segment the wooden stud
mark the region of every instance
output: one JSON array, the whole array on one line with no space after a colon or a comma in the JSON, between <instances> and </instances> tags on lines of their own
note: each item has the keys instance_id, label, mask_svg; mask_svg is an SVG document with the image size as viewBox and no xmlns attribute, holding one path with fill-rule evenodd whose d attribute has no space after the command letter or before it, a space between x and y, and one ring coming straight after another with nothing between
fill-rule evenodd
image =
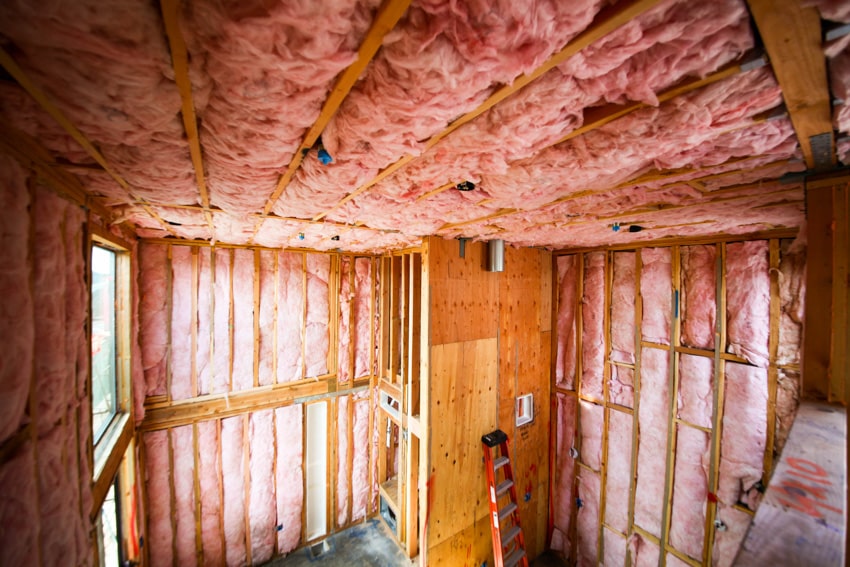
<instances>
[{"instance_id":1,"label":"wooden stud","mask_svg":"<svg viewBox=\"0 0 850 567\"><path fill-rule=\"evenodd\" d=\"M308 305L308 297L307 288L308 284L307 271L307 261L306 254L302 254L302 309L301 332L301 353L302 369L301 376L302 380L306 378L306 334Z\"/></svg>"},{"instance_id":2,"label":"wooden stud","mask_svg":"<svg viewBox=\"0 0 850 567\"><path fill-rule=\"evenodd\" d=\"M198 432L198 424L192 424L193 440L194 482L195 531L196 556L198 565L204 565L204 558L202 532L202 508L203 504L200 493L199 445Z\"/></svg>"},{"instance_id":3,"label":"wooden stud","mask_svg":"<svg viewBox=\"0 0 850 567\"><path fill-rule=\"evenodd\" d=\"M668 378L668 429L666 459L665 486L664 491L665 496L661 527L661 566L666 565L666 553L669 549L669 537L672 508L676 455L678 400L678 390L679 386L678 371L678 356L675 351L675 347L679 345L680 331L680 314L679 303L681 284L681 255L679 246L673 246L671 250L672 270L671 278L672 284L670 303L672 325L671 329L670 344L668 348L669 363Z\"/></svg>"},{"instance_id":4,"label":"wooden stud","mask_svg":"<svg viewBox=\"0 0 850 567\"><path fill-rule=\"evenodd\" d=\"M278 324L279 311L280 281L279 253L273 253L274 290L272 331L273 329L272 346L272 384L277 384L279 357L279 347ZM277 537L275 537L275 554L277 554Z\"/></svg>"},{"instance_id":5,"label":"wooden stud","mask_svg":"<svg viewBox=\"0 0 850 567\"><path fill-rule=\"evenodd\" d=\"M802 360L803 369L800 397L815 400L829 400L829 376L831 333L833 276L832 272L833 246L833 202L831 185L823 186L813 186L807 183L806 192L806 200L808 252L806 262L806 303L802 352L806 353Z\"/></svg>"},{"instance_id":6,"label":"wooden stud","mask_svg":"<svg viewBox=\"0 0 850 567\"><path fill-rule=\"evenodd\" d=\"M832 338L831 342L829 400L847 405L850 400L850 388L846 385L850 377L850 332L850 266L850 183L846 179L833 185L833 211L832 282Z\"/></svg>"},{"instance_id":7,"label":"wooden stud","mask_svg":"<svg viewBox=\"0 0 850 567\"><path fill-rule=\"evenodd\" d=\"M218 446L218 460L217 464L219 496L219 528L221 543L222 554L226 557L227 541L224 527L225 523L224 518L225 501L224 494L224 487L222 455L222 419L215 419L216 429L216 439Z\"/></svg>"},{"instance_id":8,"label":"wooden stud","mask_svg":"<svg viewBox=\"0 0 850 567\"><path fill-rule=\"evenodd\" d=\"M230 250L229 257L229 306L228 341L229 345L228 370L228 385L227 392L233 392L233 374L235 346L234 331L234 314L235 306L234 301L233 286L235 256L233 250Z\"/></svg>"},{"instance_id":9,"label":"wooden stud","mask_svg":"<svg viewBox=\"0 0 850 567\"><path fill-rule=\"evenodd\" d=\"M260 289L261 267L261 254L260 250L254 250L253 293L253 338L253 388L259 387L259 369L260 347Z\"/></svg>"},{"instance_id":10,"label":"wooden stud","mask_svg":"<svg viewBox=\"0 0 850 567\"><path fill-rule=\"evenodd\" d=\"M243 416L243 464L244 486L244 510L245 532L246 562L248 565L252 565L252 548L251 544L252 540L251 534L250 515L250 502L251 486L250 463L250 420L251 414L246 412Z\"/></svg>"},{"instance_id":11,"label":"wooden stud","mask_svg":"<svg viewBox=\"0 0 850 567\"><path fill-rule=\"evenodd\" d=\"M643 265L642 260L642 251L639 247L635 252L635 332L634 336L635 348L634 395L632 414L633 418L632 427L631 462L630 468L631 472L628 512L628 537L634 534L637 527L634 521L635 511L635 499L637 479L638 450L639 436L639 419L642 349L642 321L643 307L640 283ZM632 564L635 558L631 558L631 550L627 547L626 560L627 565Z\"/></svg>"},{"instance_id":12,"label":"wooden stud","mask_svg":"<svg viewBox=\"0 0 850 567\"><path fill-rule=\"evenodd\" d=\"M441 140L465 124L469 122L554 68L560 65L585 48L658 4L660 0L626 0L601 10L591 24L539 67L529 73L521 75L508 84L497 89L478 107L453 121L443 130L432 136L424 145L423 152L433 147ZM383 169L375 178L351 192L329 209L316 216L313 220L319 220L372 187L414 159L411 155L405 155L397 161Z\"/></svg>"},{"instance_id":13,"label":"wooden stud","mask_svg":"<svg viewBox=\"0 0 850 567\"><path fill-rule=\"evenodd\" d=\"M302 486L302 493L304 497L302 501L301 516L301 543L306 543L307 539L307 525L306 508L307 488L306 457L302 456L301 466ZM306 455L307 451L307 423L306 419L307 405L310 405L306 403L301 406L302 411L301 420L302 442L302 455Z\"/></svg>"},{"instance_id":14,"label":"wooden stud","mask_svg":"<svg viewBox=\"0 0 850 567\"><path fill-rule=\"evenodd\" d=\"M277 484L277 461L278 457L277 444L277 424L276 411L273 409L271 413L272 419L273 450L272 471L272 475L271 479L272 485L272 493L275 506L275 514L277 519L277 498L279 488ZM278 538L276 530L273 540L273 557L280 554L278 543ZM302 498L302 505L306 499L306 493L304 493L305 498ZM304 460L302 451L302 461ZM279 526L280 520L277 520ZM274 296L277 298L277 294Z\"/></svg>"},{"instance_id":15,"label":"wooden stud","mask_svg":"<svg viewBox=\"0 0 850 567\"><path fill-rule=\"evenodd\" d=\"M197 397L199 393L197 366L198 334L197 336L198 324L198 305L199 265L198 248L191 248L191 255L191 343L190 368L190 378L191 382L190 389L192 397Z\"/></svg>"},{"instance_id":16,"label":"wooden stud","mask_svg":"<svg viewBox=\"0 0 850 567\"><path fill-rule=\"evenodd\" d=\"M329 347L326 356L326 366L330 374L334 375L338 378L339 368L338 370L339 360L338 353L339 337L340 315L340 293L342 289L341 274L341 263L342 257L338 254L331 254L330 261L328 287L328 305L329 321L328 325Z\"/></svg>"},{"instance_id":17,"label":"wooden stud","mask_svg":"<svg viewBox=\"0 0 850 567\"><path fill-rule=\"evenodd\" d=\"M607 467L608 459L610 410L609 406L610 396L611 366L610 362L612 349L611 330L611 313L613 286L614 264L614 252L606 252L605 257L604 273L603 328L604 351L603 374L603 415L602 448L600 472L600 491L598 517L599 525L597 544L597 564L604 559L604 529L607 483Z\"/></svg>"},{"instance_id":18,"label":"wooden stud","mask_svg":"<svg viewBox=\"0 0 850 567\"><path fill-rule=\"evenodd\" d=\"M172 329L173 307L173 278L172 255L172 247L168 243L166 254L166 314L167 342L168 346L172 344ZM171 388L172 380L172 361L173 353L170 347L166 357L166 394L168 402L172 400Z\"/></svg>"},{"instance_id":19,"label":"wooden stud","mask_svg":"<svg viewBox=\"0 0 850 567\"><path fill-rule=\"evenodd\" d=\"M376 375L375 362L375 337L377 329L375 328L376 306L377 284L377 270L381 260L374 258L370 258L370 308L369 312L370 316L369 323L370 336L369 349L369 376Z\"/></svg>"},{"instance_id":20,"label":"wooden stud","mask_svg":"<svg viewBox=\"0 0 850 567\"><path fill-rule=\"evenodd\" d=\"M808 169L834 166L836 162L831 110L831 101L827 79L826 60L822 45L821 21L816 7L803 7L798 0L748 0L748 4L771 61L771 65L782 90L783 98L799 141ZM813 147L812 138L823 141Z\"/></svg>"},{"instance_id":21,"label":"wooden stud","mask_svg":"<svg viewBox=\"0 0 850 567\"><path fill-rule=\"evenodd\" d=\"M385 0L376 15L370 28L359 47L356 60L341 74L326 100L318 117L305 135L299 150L295 152L286 172L281 176L276 187L265 206L263 211L264 215L268 215L275 203L286 188L307 153L314 145L325 128L379 49L386 34L392 30L409 6L411 0ZM258 223L255 234L259 228Z\"/></svg>"},{"instance_id":22,"label":"wooden stud","mask_svg":"<svg viewBox=\"0 0 850 567\"><path fill-rule=\"evenodd\" d=\"M772 472L775 447L776 421L776 404L778 381L778 370L776 364L779 342L779 333L781 313L781 307L779 289L779 280L780 254L779 241L772 238L769 242L770 280L770 299L769 310L770 324L768 351L769 360L768 373L768 394L766 439L762 482L766 487Z\"/></svg>"},{"instance_id":23,"label":"wooden stud","mask_svg":"<svg viewBox=\"0 0 850 567\"><path fill-rule=\"evenodd\" d=\"M204 172L204 168L196 114L193 101L192 86L189 74L188 51L180 27L179 18L180 0L160 0L160 6L168 39L174 74L174 79L181 97L181 114L197 185L206 220L211 232L215 231L209 210L210 202Z\"/></svg>"},{"instance_id":24,"label":"wooden stud","mask_svg":"<svg viewBox=\"0 0 850 567\"><path fill-rule=\"evenodd\" d=\"M708 494L717 494L719 479L724 393L725 387L725 362L720 355L726 349L726 244L720 242L717 246L716 261L716 300L714 376L713 385L712 431L708 480ZM712 560L715 531L714 522L717 516L717 502L710 499L707 506L704 547L703 552L703 565L710 565Z\"/></svg>"},{"instance_id":25,"label":"wooden stud","mask_svg":"<svg viewBox=\"0 0 850 567\"><path fill-rule=\"evenodd\" d=\"M581 391L583 364L583 342L582 338L584 282L586 266L586 254L576 254L577 273L575 321L576 327L576 365L574 383L575 392L577 397L575 406L576 410L574 416L574 447L581 453L581 423L580 419L581 405L578 397ZM577 557L577 507L572 507L570 525L570 539L573 543L571 557ZM578 480L578 475L574 474L572 488L573 494L577 494ZM580 460L575 460L576 465L580 464Z\"/></svg>"},{"instance_id":26,"label":"wooden stud","mask_svg":"<svg viewBox=\"0 0 850 567\"><path fill-rule=\"evenodd\" d=\"M555 146L599 128L617 119L649 106L645 103L635 102L627 105L611 103L606 105L589 107L584 110L584 119L581 127L577 128L550 146ZM742 61L736 61L723 66L718 71L701 78L687 78L676 86L656 95L659 103L663 103L698 89L731 77L743 72ZM752 69L759 64L753 61L746 69ZM761 59L763 65L764 58Z\"/></svg>"},{"instance_id":27,"label":"wooden stud","mask_svg":"<svg viewBox=\"0 0 850 567\"><path fill-rule=\"evenodd\" d=\"M352 383L356 377L355 370L356 370L355 359L355 343L357 336L355 326L354 306L356 259L353 255L350 255L350 262L349 279L347 283L350 300L348 304L348 311L349 347L349 376Z\"/></svg>"},{"instance_id":28,"label":"wooden stud","mask_svg":"<svg viewBox=\"0 0 850 567\"><path fill-rule=\"evenodd\" d=\"M176 515L176 497L174 483L174 458L173 449L172 430L168 429L166 433L168 442L169 482L170 513L171 532L173 535L171 544L172 546L172 552L173 562L176 562L178 555L176 533L177 535Z\"/></svg>"}]
</instances>

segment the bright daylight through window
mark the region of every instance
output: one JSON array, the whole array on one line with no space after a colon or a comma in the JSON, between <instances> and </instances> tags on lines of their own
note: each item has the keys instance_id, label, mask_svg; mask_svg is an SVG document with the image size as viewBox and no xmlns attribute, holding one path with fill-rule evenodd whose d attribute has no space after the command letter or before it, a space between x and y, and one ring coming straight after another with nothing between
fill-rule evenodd
<instances>
[{"instance_id":1,"label":"bright daylight through window","mask_svg":"<svg viewBox=\"0 0 850 567\"><path fill-rule=\"evenodd\" d=\"M91 258L92 274L92 332L91 336L92 358L92 424L95 444L100 439L118 410L117 399L116 315L116 253L105 248L93 245Z\"/></svg>"}]
</instances>

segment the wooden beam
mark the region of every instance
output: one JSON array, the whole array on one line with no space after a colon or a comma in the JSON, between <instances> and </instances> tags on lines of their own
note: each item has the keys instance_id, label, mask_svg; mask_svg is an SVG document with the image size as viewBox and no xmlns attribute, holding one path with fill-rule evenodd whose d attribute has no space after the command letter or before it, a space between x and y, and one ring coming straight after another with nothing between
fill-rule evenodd
<instances>
[{"instance_id":1,"label":"wooden beam","mask_svg":"<svg viewBox=\"0 0 850 567\"><path fill-rule=\"evenodd\" d=\"M432 136L424 145L422 153L456 130L520 90L552 69L563 63L586 47L657 5L660 0L624 0L599 12L593 22L586 30L575 37L539 67L529 73L517 77L513 82L498 89L476 108L453 121L443 130ZM313 220L320 220L330 213L361 194L376 184L397 171L415 158L406 154L397 161L383 169L376 177L347 195L329 209L316 216Z\"/></svg>"},{"instance_id":2,"label":"wooden beam","mask_svg":"<svg viewBox=\"0 0 850 567\"><path fill-rule=\"evenodd\" d=\"M215 230L209 210L210 202L206 183L197 123L193 100L191 81L189 77L188 52L179 24L180 0L160 0L160 5L170 49L175 78L182 102L181 113L197 184L205 218L211 231Z\"/></svg>"},{"instance_id":3,"label":"wooden beam","mask_svg":"<svg viewBox=\"0 0 850 567\"><path fill-rule=\"evenodd\" d=\"M697 77L684 80L675 86L657 95L659 104L690 92L736 75L742 72L763 66L766 62L764 58L760 56L753 58L748 58L725 65L715 72L702 78ZM551 145L554 146L599 128L617 119L650 105L640 102L634 102L626 105L612 103L602 106L585 108L583 124Z\"/></svg>"},{"instance_id":4,"label":"wooden beam","mask_svg":"<svg viewBox=\"0 0 850 567\"><path fill-rule=\"evenodd\" d=\"M280 178L275 189L264 207L263 216L268 215L275 203L285 190L307 153L314 145L325 128L379 49L386 34L393 29L410 4L410 0L385 0L358 51L357 58L340 76L325 102L319 116L305 135L299 149L295 153L286 171ZM255 229L256 234L264 220L261 216Z\"/></svg>"},{"instance_id":5,"label":"wooden beam","mask_svg":"<svg viewBox=\"0 0 850 567\"><path fill-rule=\"evenodd\" d=\"M770 59L801 147L807 166L811 169L829 168L836 164L835 143L832 127L830 98L825 57L822 47L820 15L815 7L802 7L800 0L748 0L748 4Z\"/></svg>"},{"instance_id":6,"label":"wooden beam","mask_svg":"<svg viewBox=\"0 0 850 567\"><path fill-rule=\"evenodd\" d=\"M36 86L6 51L0 46L0 64L38 103L86 152L90 156L124 189L131 199L138 201L147 213L152 217L168 232L174 236L176 235L171 228L144 199L135 196L131 187L109 164L104 156L60 110L53 103L43 91Z\"/></svg>"}]
</instances>

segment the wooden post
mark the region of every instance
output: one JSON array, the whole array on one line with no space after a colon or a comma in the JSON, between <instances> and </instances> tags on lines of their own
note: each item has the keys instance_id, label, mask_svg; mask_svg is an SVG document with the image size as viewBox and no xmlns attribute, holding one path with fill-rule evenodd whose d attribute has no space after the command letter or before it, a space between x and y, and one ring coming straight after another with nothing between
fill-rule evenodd
<instances>
[{"instance_id":1,"label":"wooden post","mask_svg":"<svg viewBox=\"0 0 850 567\"><path fill-rule=\"evenodd\" d=\"M642 316L643 310L641 293L642 255L641 249L636 249L635 254L635 332L634 336L635 346L634 395L632 414L633 418L632 427L631 468L629 502L627 537L631 537L635 531L634 515L637 475L639 419L642 346ZM635 559L631 557L631 551L627 546L626 559L627 565L631 565Z\"/></svg>"},{"instance_id":2,"label":"wooden post","mask_svg":"<svg viewBox=\"0 0 850 567\"><path fill-rule=\"evenodd\" d=\"M202 502L200 494L199 446L198 431L198 423L192 424L193 444L194 474L194 492L195 514L195 533L196 555L198 565L204 565L204 559L202 533Z\"/></svg>"},{"instance_id":3,"label":"wooden post","mask_svg":"<svg viewBox=\"0 0 850 567\"><path fill-rule=\"evenodd\" d=\"M807 228L808 236L806 279L806 299L803 367L801 397L814 400L827 400L829 396L829 368L832 308L832 263L833 255L832 214L832 185L806 183Z\"/></svg>"},{"instance_id":4,"label":"wooden post","mask_svg":"<svg viewBox=\"0 0 850 567\"><path fill-rule=\"evenodd\" d=\"M781 310L779 291L779 274L780 256L779 241L772 238L769 242L770 305L769 309L770 317L770 326L768 351L769 355L768 378L768 396L766 442L763 469L762 484L767 487L772 471L775 448L776 418L776 404L778 381L777 357L778 351Z\"/></svg>"}]
</instances>

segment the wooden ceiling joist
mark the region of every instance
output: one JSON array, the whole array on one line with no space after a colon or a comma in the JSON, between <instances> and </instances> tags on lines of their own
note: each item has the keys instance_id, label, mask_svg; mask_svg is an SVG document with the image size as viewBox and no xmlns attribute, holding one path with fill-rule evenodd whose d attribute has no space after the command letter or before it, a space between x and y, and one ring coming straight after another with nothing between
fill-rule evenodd
<instances>
[{"instance_id":1,"label":"wooden ceiling joist","mask_svg":"<svg viewBox=\"0 0 850 567\"><path fill-rule=\"evenodd\" d=\"M827 78L826 61L821 42L821 23L818 11L815 7L802 8L802 0L747 0L778 81L807 165L809 169L825 169L836 165L835 142L832 127L830 97Z\"/></svg>"},{"instance_id":2,"label":"wooden ceiling joist","mask_svg":"<svg viewBox=\"0 0 850 567\"><path fill-rule=\"evenodd\" d=\"M144 210L162 226L165 231L172 235L177 236L169 225L152 209L147 201L136 196L128 182L113 169L102 154L72 122L59 110L42 90L38 88L8 53L0 47L0 64L28 93L86 152L93 159L124 189L130 198L141 203Z\"/></svg>"},{"instance_id":3,"label":"wooden ceiling joist","mask_svg":"<svg viewBox=\"0 0 850 567\"><path fill-rule=\"evenodd\" d=\"M480 223L511 215L534 212L569 201L596 194L608 193L628 187L660 180L670 180L656 190L660 190L681 183L699 182L704 179L711 179L723 174L710 174L685 181L678 180L674 178L702 171L711 170L728 165L745 163L759 158L761 156L752 156L741 158L733 158L721 164L702 168L681 168L673 170L661 171L655 170L641 174L615 186L603 189L588 189L565 195L533 209L524 209L506 208L478 218L454 223L448 223L440 227L440 231L452 229L467 225ZM760 167L746 170L750 171L773 166L782 163L790 162L792 160L780 160ZM717 194L724 190L716 190L705 194ZM736 190L745 186L735 186ZM737 170L730 173L736 173L741 170Z\"/></svg>"},{"instance_id":4,"label":"wooden ceiling joist","mask_svg":"<svg viewBox=\"0 0 850 567\"><path fill-rule=\"evenodd\" d=\"M423 152L434 146L441 140L465 124L471 121L554 68L563 63L578 52L659 4L661 0L624 0L599 12L591 25L534 71L517 77L513 82L498 89L479 106L450 123L445 129L431 137L424 145ZM379 172L377 176L347 195L330 208L313 218L319 221L333 211L365 192L376 184L394 173L416 158L410 155L406 155Z\"/></svg>"},{"instance_id":5,"label":"wooden ceiling joist","mask_svg":"<svg viewBox=\"0 0 850 567\"><path fill-rule=\"evenodd\" d=\"M179 25L179 14L180 4L179 0L161 0L160 5L166 32L168 38L175 78L181 99L181 113L186 134L200 198L204 211L204 215L210 230L214 233L214 227L209 209L210 201L206 183L196 115L194 107L191 81L189 77L188 54L186 44Z\"/></svg>"},{"instance_id":6,"label":"wooden ceiling joist","mask_svg":"<svg viewBox=\"0 0 850 567\"><path fill-rule=\"evenodd\" d=\"M385 0L375 18L371 27L359 48L357 58L340 76L325 102L319 116L305 135L299 149L295 153L286 171L281 176L274 190L263 209L263 215L268 215L288 185L307 154L316 143L328 123L340 107L357 81L376 54L382 43L385 35L394 28L409 6L411 0ZM258 222L254 232L255 236L263 221L262 217Z\"/></svg>"}]
</instances>

